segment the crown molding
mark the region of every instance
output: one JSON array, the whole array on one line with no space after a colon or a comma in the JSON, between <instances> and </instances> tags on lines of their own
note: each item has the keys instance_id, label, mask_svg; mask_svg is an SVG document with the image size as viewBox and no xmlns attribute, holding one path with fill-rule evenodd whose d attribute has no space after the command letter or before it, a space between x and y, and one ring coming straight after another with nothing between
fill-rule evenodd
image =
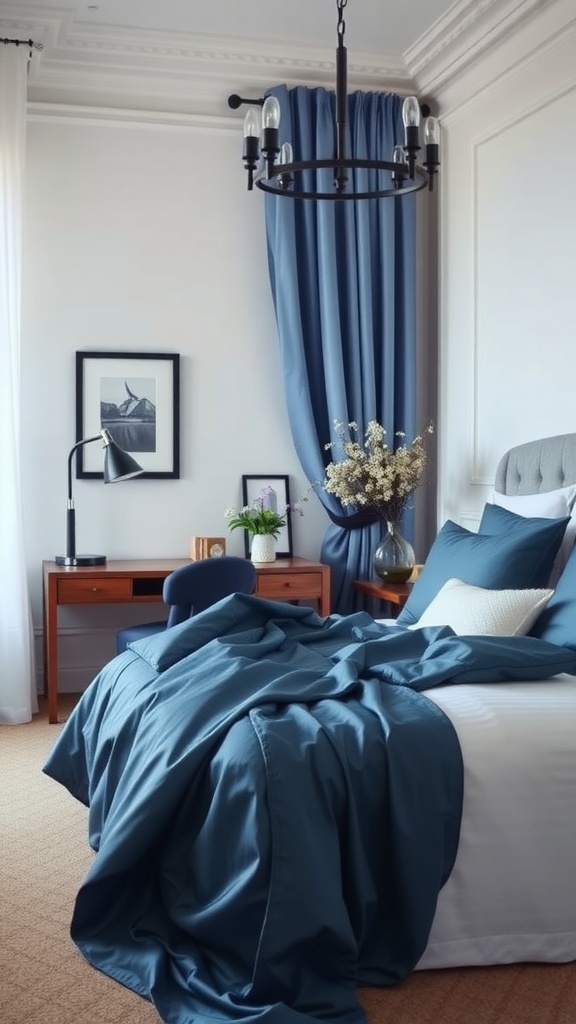
<instances>
[{"instance_id":1,"label":"crown molding","mask_svg":"<svg viewBox=\"0 0 576 1024\"><path fill-rule=\"evenodd\" d=\"M112 107L102 107L93 105L37 102L32 100L28 105L28 118L30 122L69 123L78 125L95 124L106 126L122 124L128 128L199 131L203 134L215 134L220 135L230 133L238 136L239 126L238 120L235 116L224 115L215 117L211 114L191 113L159 110Z\"/></svg>"},{"instance_id":2,"label":"crown molding","mask_svg":"<svg viewBox=\"0 0 576 1024\"><path fill-rule=\"evenodd\" d=\"M404 54L408 71L415 80L419 93L439 97L445 94L456 95L465 78L470 81L472 90L480 88L506 68L506 61L516 58L508 52L501 69L493 55L508 46L509 50L525 55L527 45L542 45L554 30L554 23L559 17L562 23L566 23L566 0L458 0L442 18ZM529 39L531 26L536 26L532 43Z\"/></svg>"},{"instance_id":3,"label":"crown molding","mask_svg":"<svg viewBox=\"0 0 576 1024\"><path fill-rule=\"evenodd\" d=\"M279 42L246 42L229 37L157 32L91 25L75 26L71 10L25 7L16 2L1 6L0 35L30 38L44 48L33 53L29 68L28 97L31 104L56 104L220 117L228 113L227 98L230 93L261 96L266 89L277 84L335 87L334 51L289 45ZM414 91L440 104L448 97L450 106L463 87L474 89L499 71L493 55L506 42L510 49L520 36L537 35L541 23L567 20L566 8L575 0L458 0L404 55L355 54L348 67L348 89L387 90L405 94Z\"/></svg>"},{"instance_id":4,"label":"crown molding","mask_svg":"<svg viewBox=\"0 0 576 1024\"><path fill-rule=\"evenodd\" d=\"M281 43L241 42L234 38L157 32L98 26L74 26L68 11L54 11L48 16L39 9L29 8L30 16L23 20L16 6L4 6L0 18L0 34L31 38L44 48L35 52L29 70L28 94L30 102L130 107L186 113L222 113L229 93L260 96L267 89L277 84L335 87L335 53L330 50L290 46ZM362 54L348 64L348 84L351 89L382 89L407 93L413 91L414 86L401 56Z\"/></svg>"}]
</instances>

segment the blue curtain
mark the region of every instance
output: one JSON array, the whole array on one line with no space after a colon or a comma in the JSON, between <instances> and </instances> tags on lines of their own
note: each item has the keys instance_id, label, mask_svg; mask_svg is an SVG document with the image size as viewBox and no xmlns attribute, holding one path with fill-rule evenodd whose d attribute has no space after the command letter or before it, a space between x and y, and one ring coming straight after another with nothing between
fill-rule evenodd
<instances>
[{"instance_id":1,"label":"blue curtain","mask_svg":"<svg viewBox=\"0 0 576 1024\"><path fill-rule=\"evenodd\" d=\"M285 199L266 195L266 224L270 278L276 314L288 412L296 450L307 478L315 484L323 481L325 465L333 456L324 446L336 438L333 421L356 422L361 435L371 418L383 423L391 439L397 430L412 436L415 431L416 374L415 281L415 196L392 199L333 202ZM280 136L292 142L295 160L333 157L335 145L335 96L327 90L280 86L270 91L281 102ZM382 529L376 524L348 529L336 524L330 526L322 544L321 559L332 567L332 610L345 615L362 604L350 585L354 579L372 577L372 557ZM390 94L354 92L348 98L348 155L390 160L394 144L403 141L400 97ZM318 486L315 490L332 518L344 515L338 501ZM402 526L407 537L413 539L413 515L408 511ZM330 192L332 171L325 171L321 189Z\"/></svg>"}]
</instances>

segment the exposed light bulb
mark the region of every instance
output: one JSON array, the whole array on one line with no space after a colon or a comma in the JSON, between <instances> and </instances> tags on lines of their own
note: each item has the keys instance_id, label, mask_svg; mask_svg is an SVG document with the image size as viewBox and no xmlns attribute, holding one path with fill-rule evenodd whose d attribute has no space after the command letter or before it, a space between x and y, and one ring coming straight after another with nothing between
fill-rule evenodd
<instances>
[{"instance_id":1,"label":"exposed light bulb","mask_svg":"<svg viewBox=\"0 0 576 1024\"><path fill-rule=\"evenodd\" d=\"M278 129L280 121L280 105L278 99L273 96L268 96L263 104L262 113L262 124L264 129Z\"/></svg>"},{"instance_id":2,"label":"exposed light bulb","mask_svg":"<svg viewBox=\"0 0 576 1024\"><path fill-rule=\"evenodd\" d=\"M293 163L293 150L292 145L288 142L284 142L280 149L278 168L278 181L280 186L284 191L290 188L294 180L294 176L292 172L284 172L282 168Z\"/></svg>"},{"instance_id":3,"label":"exposed light bulb","mask_svg":"<svg viewBox=\"0 0 576 1024\"><path fill-rule=\"evenodd\" d=\"M402 111L403 122L405 127L418 127L420 123L420 106L416 96L409 96L404 101Z\"/></svg>"},{"instance_id":4,"label":"exposed light bulb","mask_svg":"<svg viewBox=\"0 0 576 1024\"><path fill-rule=\"evenodd\" d=\"M396 145L393 150L392 158L393 168L391 175L393 185L395 189L400 189L407 173L406 158L406 151L402 145Z\"/></svg>"},{"instance_id":5,"label":"exposed light bulb","mask_svg":"<svg viewBox=\"0 0 576 1024\"><path fill-rule=\"evenodd\" d=\"M253 108L250 108L246 114L244 122L244 137L254 137L258 138L260 134L260 119L259 112Z\"/></svg>"},{"instance_id":6,"label":"exposed light bulb","mask_svg":"<svg viewBox=\"0 0 576 1024\"><path fill-rule=\"evenodd\" d=\"M424 141L426 145L438 145L440 138L440 126L437 118L430 116L425 119L424 126Z\"/></svg>"}]
</instances>

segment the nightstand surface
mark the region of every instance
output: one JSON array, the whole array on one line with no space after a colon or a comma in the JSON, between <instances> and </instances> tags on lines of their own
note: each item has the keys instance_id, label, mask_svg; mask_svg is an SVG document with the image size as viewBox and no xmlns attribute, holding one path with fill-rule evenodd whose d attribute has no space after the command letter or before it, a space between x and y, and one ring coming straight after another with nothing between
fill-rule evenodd
<instances>
[{"instance_id":1,"label":"nightstand surface","mask_svg":"<svg viewBox=\"0 0 576 1024\"><path fill-rule=\"evenodd\" d=\"M382 579L375 580L357 580L353 581L353 586L355 590L394 604L403 607L411 593L412 587L412 583L385 583Z\"/></svg>"}]
</instances>

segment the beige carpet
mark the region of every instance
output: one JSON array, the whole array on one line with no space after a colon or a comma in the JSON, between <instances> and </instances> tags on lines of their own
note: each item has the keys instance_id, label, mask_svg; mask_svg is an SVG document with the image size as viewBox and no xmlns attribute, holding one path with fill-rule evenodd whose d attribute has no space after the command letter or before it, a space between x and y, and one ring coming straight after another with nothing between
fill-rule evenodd
<instances>
[{"instance_id":1,"label":"beige carpet","mask_svg":"<svg viewBox=\"0 0 576 1024\"><path fill-rule=\"evenodd\" d=\"M159 1018L150 1004L88 966L69 938L69 926L75 894L92 858L86 839L86 810L69 796L65 790L42 774L41 767L60 727L48 725L44 709L30 725L0 728L0 1024L158 1024ZM361 996L372 1024L576 1024L576 965L525 965L416 973L395 989L361 991ZM62 718L73 700L64 696L60 701Z\"/></svg>"}]
</instances>

